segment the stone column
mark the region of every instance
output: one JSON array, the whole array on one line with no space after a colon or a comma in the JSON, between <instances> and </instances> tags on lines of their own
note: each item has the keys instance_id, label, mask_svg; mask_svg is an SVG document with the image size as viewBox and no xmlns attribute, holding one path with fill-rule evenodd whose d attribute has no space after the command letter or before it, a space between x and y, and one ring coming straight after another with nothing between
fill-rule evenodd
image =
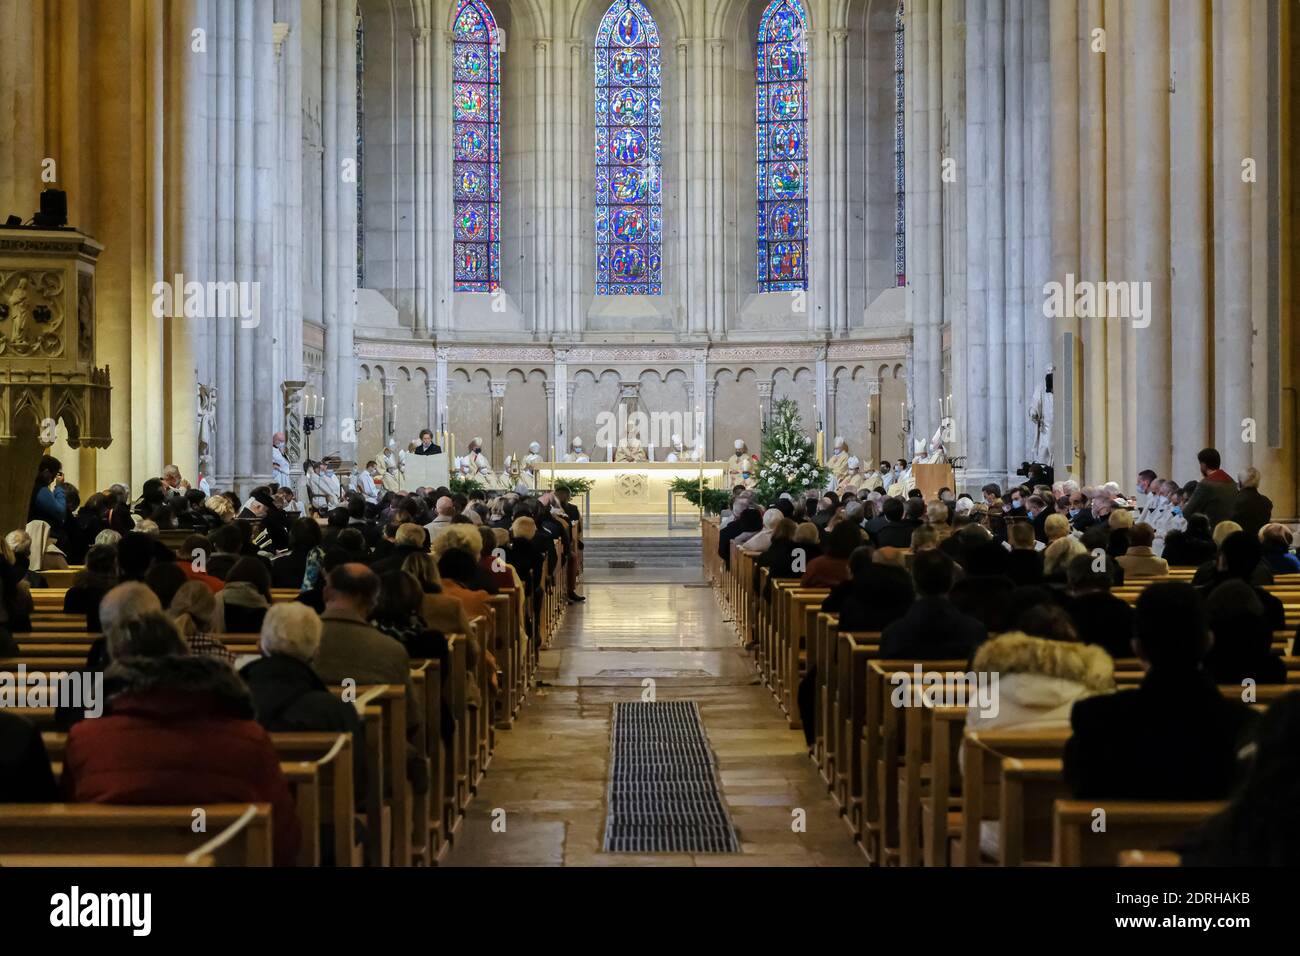
<instances>
[{"instance_id":1,"label":"stone column","mask_svg":"<svg viewBox=\"0 0 1300 956\"><path fill-rule=\"evenodd\" d=\"M555 446L557 455L561 455L568 450L568 410L571 403L572 389L567 373L568 349L556 349L553 355L554 359L551 396L553 401L558 400L558 404L554 404L551 411L551 441Z\"/></svg>"},{"instance_id":2,"label":"stone column","mask_svg":"<svg viewBox=\"0 0 1300 956\"><path fill-rule=\"evenodd\" d=\"M1005 0L1003 63L1005 111L1003 129L1004 149L1003 178L1005 202L1003 277L1005 293L1005 331L1003 369L1006 451L1001 466L1016 465L1027 457L1026 440L1027 416L1025 307L1024 302L1024 258L1025 254L1024 171L1023 0Z\"/></svg>"},{"instance_id":3,"label":"stone column","mask_svg":"<svg viewBox=\"0 0 1300 956\"><path fill-rule=\"evenodd\" d=\"M1001 135L1000 127L993 126L989 118L990 81L986 43L987 0L973 0L967 7L965 64L967 119L965 161L961 164L966 182L966 235L965 252L967 275L966 324L966 394L961 402L967 424L968 454L967 476L970 483L984 484L994 473L990 444L990 379L995 373L989 365L994 360L988 344L990 317L988 288L991 256L990 219L1001 211L990 202L989 176L986 172L987 140ZM883 414L877 430L883 433Z\"/></svg>"},{"instance_id":4,"label":"stone column","mask_svg":"<svg viewBox=\"0 0 1300 956\"><path fill-rule=\"evenodd\" d=\"M709 93L708 106L711 116L711 128L708 175L712 188L709 211L710 229L708 237L708 284L710 301L711 327L714 335L726 333L726 320L724 310L724 285L725 255L723 233L724 207L726 200L723 171L724 143L726 133L723 117L723 105L725 94L724 71L725 43L719 39L710 39L709 44Z\"/></svg>"},{"instance_id":5,"label":"stone column","mask_svg":"<svg viewBox=\"0 0 1300 956\"><path fill-rule=\"evenodd\" d=\"M548 447L546 451L554 447L558 456L560 443L559 434L559 426L557 414L557 382L549 381L543 384L547 403L548 441Z\"/></svg>"},{"instance_id":6,"label":"stone column","mask_svg":"<svg viewBox=\"0 0 1300 956\"><path fill-rule=\"evenodd\" d=\"M1135 115L1127 199L1130 207L1128 239L1135 280L1150 282L1151 296L1147 303L1149 327L1134 327L1139 387L1133 399L1139 410L1136 416L1138 467L1150 467L1162 476L1173 474L1171 421L1172 393L1170 306L1170 113L1169 10L1165 3L1142 3L1125 5L1125 30L1132 42L1126 46L1126 55L1132 58L1135 83L1127 92ZM1194 379L1205 373L1203 367L1182 371ZM1186 197L1194 204L1195 196Z\"/></svg>"},{"instance_id":7,"label":"stone column","mask_svg":"<svg viewBox=\"0 0 1300 956\"><path fill-rule=\"evenodd\" d=\"M1106 154L1101 145L1107 143L1105 73L1106 53L1093 52L1091 36L1092 29L1105 28L1104 0L1080 0L1077 32L1080 84L1079 103L1080 123L1079 164L1080 202L1080 243L1079 280L1097 282L1107 278L1106 244ZM1079 391L1080 397L1079 423L1082 454L1082 480L1095 484L1107 480L1109 445L1107 439L1107 337L1104 319L1074 320L1081 336L1082 372ZM1066 282L1066 274L1055 276L1058 281Z\"/></svg>"},{"instance_id":8,"label":"stone column","mask_svg":"<svg viewBox=\"0 0 1300 956\"><path fill-rule=\"evenodd\" d=\"M1251 89L1251 39L1254 4L1216 1L1213 6L1215 45L1213 60L1215 90L1214 115L1217 143L1215 179L1214 360L1215 392L1215 442L1230 470L1250 462L1252 448L1241 441L1244 418L1253 417L1261 427L1265 420L1264 409L1252 409L1251 356L1252 337L1251 242L1251 184L1242 181L1242 160L1252 156L1262 167L1263 157L1255 155L1251 134L1255 105Z\"/></svg>"},{"instance_id":9,"label":"stone column","mask_svg":"<svg viewBox=\"0 0 1300 956\"><path fill-rule=\"evenodd\" d=\"M395 432L396 407L395 380L385 376L382 382L382 394L380 430L379 438L381 447L386 445L388 440Z\"/></svg>"},{"instance_id":10,"label":"stone column","mask_svg":"<svg viewBox=\"0 0 1300 956\"><path fill-rule=\"evenodd\" d=\"M854 265L850 260L848 223L850 194L848 174L849 143L847 94L848 90L847 64L848 30L840 29L834 32L834 83L836 146L832 159L837 196L834 225L836 242L835 263L835 320L833 326L841 335L848 336L851 319L849 307L849 277Z\"/></svg>"},{"instance_id":11,"label":"stone column","mask_svg":"<svg viewBox=\"0 0 1300 956\"><path fill-rule=\"evenodd\" d=\"M430 255L416 265L425 291L426 311L432 311L430 327L435 336L455 328L454 290L452 261L454 252L451 211L454 207L452 181L453 175L452 114L451 101L453 36L441 23L433 22L428 54L430 71L428 105L430 124L427 135L425 167L432 169L432 183L426 191L426 218L431 232Z\"/></svg>"},{"instance_id":12,"label":"stone column","mask_svg":"<svg viewBox=\"0 0 1300 956\"><path fill-rule=\"evenodd\" d=\"M1209 351L1211 252L1210 125L1209 0L1183 0L1177 16L1170 17L1169 138L1178 147L1170 150L1169 181L1178 184L1177 198L1169 207L1170 261L1170 356L1173 371L1201 370L1204 377L1211 369ZM1173 474L1193 467L1198 450L1210 443L1212 398L1206 388L1198 393L1187 393L1172 402L1170 428Z\"/></svg>"},{"instance_id":13,"label":"stone column","mask_svg":"<svg viewBox=\"0 0 1300 956\"><path fill-rule=\"evenodd\" d=\"M985 209L988 250L987 273L988 288L986 317L988 376L988 467L995 474L1005 477L1008 467L1007 437L1008 429L1006 398L1005 329L1006 312L1005 287L1006 225L1003 217L1006 203L1003 142L1005 89L1004 74L1004 0L988 0L985 30L985 147L988 178Z\"/></svg>"},{"instance_id":14,"label":"stone column","mask_svg":"<svg viewBox=\"0 0 1300 956\"><path fill-rule=\"evenodd\" d=\"M689 250L691 201L696 186L690 175L692 169L689 132L692 113L689 96L688 42L680 37L675 44L677 101L674 107L678 142L676 148L677 155L675 193L677 197L676 208L676 222L673 229L677 237L675 241L678 252L674 265L676 272L674 279L678 293L678 300L686 315L685 330L689 335L699 334L705 330L692 293L692 284L687 277L693 272Z\"/></svg>"},{"instance_id":15,"label":"stone column","mask_svg":"<svg viewBox=\"0 0 1300 956\"><path fill-rule=\"evenodd\" d=\"M425 370L426 392L426 427L435 432L441 429L441 424L439 418L440 408L437 401L437 387L436 380L430 377L426 368Z\"/></svg>"},{"instance_id":16,"label":"stone column","mask_svg":"<svg viewBox=\"0 0 1300 956\"><path fill-rule=\"evenodd\" d=\"M870 461L874 464L878 464L881 456L881 426L882 420L881 397L881 384L879 379L871 379L867 381L868 404L868 434ZM865 459L863 463L865 472L867 463Z\"/></svg>"},{"instance_id":17,"label":"stone column","mask_svg":"<svg viewBox=\"0 0 1300 956\"><path fill-rule=\"evenodd\" d=\"M438 346L435 351L435 381L434 388L436 395L436 414L434 428L438 430L449 431L448 410L448 370L449 346ZM454 454L454 449L446 449L450 454Z\"/></svg>"},{"instance_id":18,"label":"stone column","mask_svg":"<svg viewBox=\"0 0 1300 956\"><path fill-rule=\"evenodd\" d=\"M773 385L773 381L758 381L757 387L760 409L760 415L761 423L765 428L770 418L771 412Z\"/></svg>"},{"instance_id":19,"label":"stone column","mask_svg":"<svg viewBox=\"0 0 1300 956\"><path fill-rule=\"evenodd\" d=\"M567 453L570 440L569 411L573 406L577 382L566 380L564 393L565 397L564 411L562 418L565 430L563 452ZM593 445L585 443L589 455ZM561 449L557 447L557 454L563 457Z\"/></svg>"},{"instance_id":20,"label":"stone column","mask_svg":"<svg viewBox=\"0 0 1300 956\"><path fill-rule=\"evenodd\" d=\"M413 80L414 105L412 128L414 173L413 177L414 247L416 268L414 279L414 327L417 337L430 334L432 327L431 290L427 285L426 263L430 261L430 191L433 184L430 167L432 138L431 105L436 96L431 88L430 47L431 30L426 21L427 7L417 3L414 7L415 26L411 32L414 47ZM437 260L446 267L449 260Z\"/></svg>"},{"instance_id":21,"label":"stone column","mask_svg":"<svg viewBox=\"0 0 1300 956\"><path fill-rule=\"evenodd\" d=\"M708 306L707 265L708 253L706 215L712 201L713 189L706 173L709 153L707 139L709 128L706 109L709 87L706 61L707 49L704 39L690 38L688 42L691 50L690 62L695 65L683 79L689 82L693 92L689 114L691 118L691 136L687 143L687 152L694 175L689 178L690 227L686 239L689 261L693 266L683 278L688 284L688 310L699 326L712 337L715 332ZM706 268L694 267L703 262Z\"/></svg>"},{"instance_id":22,"label":"stone column","mask_svg":"<svg viewBox=\"0 0 1300 956\"><path fill-rule=\"evenodd\" d=\"M503 417L504 401L508 384L508 380L492 379L490 383L491 410L489 458L493 468L503 467L504 453Z\"/></svg>"},{"instance_id":23,"label":"stone column","mask_svg":"<svg viewBox=\"0 0 1300 956\"><path fill-rule=\"evenodd\" d=\"M815 368L815 414L817 419L814 430L826 431L830 437L828 430L832 427L828 423L832 416L830 394L830 387L828 383L827 348L824 344L816 347Z\"/></svg>"},{"instance_id":24,"label":"stone column","mask_svg":"<svg viewBox=\"0 0 1300 956\"><path fill-rule=\"evenodd\" d=\"M837 401L838 383L831 379L826 382L826 414L823 429L826 435L833 441L834 436L838 434L837 411Z\"/></svg>"},{"instance_id":25,"label":"stone column","mask_svg":"<svg viewBox=\"0 0 1300 956\"><path fill-rule=\"evenodd\" d=\"M549 299L551 290L549 273L552 245L549 230L549 211L547 207L550 186L549 137L548 117L550 104L547 95L547 60L550 42L550 37L538 37L533 40L535 109L534 118L535 140L533 144L535 176L534 183L534 220L536 227L534 247L534 266L535 282L532 331L536 339L551 331Z\"/></svg>"},{"instance_id":26,"label":"stone column","mask_svg":"<svg viewBox=\"0 0 1300 956\"><path fill-rule=\"evenodd\" d=\"M706 448L703 457L707 460L712 461L717 460L716 443L714 434L715 426L715 402L717 386L716 380L709 380L705 387L705 414L704 433L706 437Z\"/></svg>"},{"instance_id":27,"label":"stone column","mask_svg":"<svg viewBox=\"0 0 1300 956\"><path fill-rule=\"evenodd\" d=\"M584 324L583 303L589 290L594 291L594 272L590 277L584 276L583 265L587 260L583 246L583 234L586 206L582 198L589 182L587 178L592 168L592 138L586 134L590 128L584 118L589 115L592 77L588 70L587 47L584 40L569 40L571 104L569 124L571 140L568 154L570 167L564 177L569 186L570 233L569 238L569 287L568 308L557 324L571 336L580 335ZM562 449L557 441L557 456L567 451L567 436ZM567 430L567 418L562 417L556 422Z\"/></svg>"},{"instance_id":28,"label":"stone column","mask_svg":"<svg viewBox=\"0 0 1300 956\"><path fill-rule=\"evenodd\" d=\"M1066 189L1056 191L1051 198L1051 258L1050 279L1061 282L1068 273L1078 275L1080 267L1080 194L1082 186L1080 167L1080 135L1087 118L1082 114L1080 57L1088 55L1079 42L1079 0L1060 0L1050 7L1050 48L1052 181L1070 184ZM1055 465L1059 476L1080 479L1079 458L1075 451L1080 435L1079 417L1082 369L1075 357L1081 353L1076 345L1072 355L1062 358L1061 345L1065 332L1071 332L1078 341L1079 320L1062 316L1052 322L1051 329L1056 368L1053 447ZM1063 361L1069 363L1074 386L1069 395L1062 393ZM1066 444L1067 433L1073 439ZM1071 427L1066 429L1067 415Z\"/></svg>"}]
</instances>

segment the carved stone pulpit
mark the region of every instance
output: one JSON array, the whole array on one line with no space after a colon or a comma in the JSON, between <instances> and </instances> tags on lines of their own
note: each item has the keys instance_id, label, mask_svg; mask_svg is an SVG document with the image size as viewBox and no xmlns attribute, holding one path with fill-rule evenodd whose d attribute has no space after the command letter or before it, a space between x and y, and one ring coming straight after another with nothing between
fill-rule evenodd
<instances>
[{"instance_id":1,"label":"carved stone pulpit","mask_svg":"<svg viewBox=\"0 0 1300 956\"><path fill-rule=\"evenodd\" d=\"M5 488L26 492L35 473L44 421L63 422L69 446L103 448L111 444L109 370L95 368L95 265L102 248L96 241L76 231L0 227L0 450L0 457L8 460L0 475ZM13 528L25 521L26 495L19 493L12 516L6 502L2 527Z\"/></svg>"}]
</instances>

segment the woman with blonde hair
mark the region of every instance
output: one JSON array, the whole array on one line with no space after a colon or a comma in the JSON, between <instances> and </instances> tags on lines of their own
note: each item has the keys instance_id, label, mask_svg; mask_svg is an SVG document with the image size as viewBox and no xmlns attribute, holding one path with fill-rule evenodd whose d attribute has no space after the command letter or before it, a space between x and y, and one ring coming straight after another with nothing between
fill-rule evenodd
<instances>
[{"instance_id":1,"label":"woman with blonde hair","mask_svg":"<svg viewBox=\"0 0 1300 956\"><path fill-rule=\"evenodd\" d=\"M217 658L233 664L235 657L213 633L212 625L217 613L217 602L210 588L201 581L188 581L177 590L167 610L168 614L181 637L186 641L191 654Z\"/></svg>"},{"instance_id":2,"label":"woman with blonde hair","mask_svg":"<svg viewBox=\"0 0 1300 956\"><path fill-rule=\"evenodd\" d=\"M1086 554L1087 550L1080 540L1068 534L1051 541L1044 552L1043 574L1045 578L1054 578L1061 581L1065 580L1068 566L1071 560L1077 555ZM1053 518L1063 516L1053 515Z\"/></svg>"},{"instance_id":3,"label":"woman with blonde hair","mask_svg":"<svg viewBox=\"0 0 1300 956\"><path fill-rule=\"evenodd\" d=\"M463 604L455 598L443 593L442 581L436 562L432 556L426 553L413 553L402 562L401 570L411 574L419 584L423 593L421 616L427 627L443 634L468 634L470 629L469 620Z\"/></svg>"},{"instance_id":4,"label":"woman with blonde hair","mask_svg":"<svg viewBox=\"0 0 1300 956\"><path fill-rule=\"evenodd\" d=\"M218 517L223 524L232 522L236 516L235 510L228 498L220 495L215 495L207 498L204 503L204 507Z\"/></svg>"}]
</instances>

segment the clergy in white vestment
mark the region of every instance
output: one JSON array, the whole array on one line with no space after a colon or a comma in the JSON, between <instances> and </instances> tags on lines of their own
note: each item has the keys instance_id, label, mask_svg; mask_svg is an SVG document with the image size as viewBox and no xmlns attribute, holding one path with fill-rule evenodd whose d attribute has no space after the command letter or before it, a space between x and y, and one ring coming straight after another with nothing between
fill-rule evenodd
<instances>
[{"instance_id":1,"label":"clergy in white vestment","mask_svg":"<svg viewBox=\"0 0 1300 956\"><path fill-rule=\"evenodd\" d=\"M404 472L406 456L405 450L398 448L395 440L390 440L388 446L382 450L380 463L381 469L379 475L382 486L385 491L400 492L404 481Z\"/></svg>"},{"instance_id":2,"label":"clergy in white vestment","mask_svg":"<svg viewBox=\"0 0 1300 956\"><path fill-rule=\"evenodd\" d=\"M540 471L543 459L540 453L541 449L540 443L535 441L530 443L529 448L529 453L523 458L522 465L522 473L530 483Z\"/></svg>"},{"instance_id":3,"label":"clergy in white vestment","mask_svg":"<svg viewBox=\"0 0 1300 956\"><path fill-rule=\"evenodd\" d=\"M355 471L351 477L350 486L351 490L361 495L368 504L377 504L379 499L379 488L376 483L375 479L378 469L375 461L371 460L367 462L365 467Z\"/></svg>"},{"instance_id":4,"label":"clergy in white vestment","mask_svg":"<svg viewBox=\"0 0 1300 956\"><path fill-rule=\"evenodd\" d=\"M833 443L833 452L827 460L826 465L830 472L831 481L830 488L838 491L848 472L848 463L850 456L846 440L843 436L835 436Z\"/></svg>"},{"instance_id":5,"label":"clergy in white vestment","mask_svg":"<svg viewBox=\"0 0 1300 956\"><path fill-rule=\"evenodd\" d=\"M286 437L284 432L276 432L272 437L271 461L272 465L272 482L279 486L286 487L291 484L290 469L290 463L284 453Z\"/></svg>"},{"instance_id":6,"label":"clergy in white vestment","mask_svg":"<svg viewBox=\"0 0 1300 956\"><path fill-rule=\"evenodd\" d=\"M687 450L684 446L681 436L674 433L671 437L671 447L665 458L665 462L676 463L684 461L695 462L700 461L700 453L698 449Z\"/></svg>"},{"instance_id":7,"label":"clergy in white vestment","mask_svg":"<svg viewBox=\"0 0 1300 956\"><path fill-rule=\"evenodd\" d=\"M565 463L587 463L591 461L584 449L581 437L574 437L571 446L571 451L564 456Z\"/></svg>"},{"instance_id":8,"label":"clergy in white vestment","mask_svg":"<svg viewBox=\"0 0 1300 956\"><path fill-rule=\"evenodd\" d=\"M331 481L332 473L324 462L317 463L308 461L305 466L307 493L309 504L319 511L327 511L337 506L339 501L336 477Z\"/></svg>"},{"instance_id":9,"label":"clergy in white vestment","mask_svg":"<svg viewBox=\"0 0 1300 956\"><path fill-rule=\"evenodd\" d=\"M726 461L726 474L727 488L731 489L740 484L752 488L756 482L755 467L755 458L749 454L746 443L741 439L736 439L734 443L734 452Z\"/></svg>"},{"instance_id":10,"label":"clergy in white vestment","mask_svg":"<svg viewBox=\"0 0 1300 956\"><path fill-rule=\"evenodd\" d=\"M477 480L491 487L495 486L496 480L489 459L482 452L482 438L476 437L471 440L467 454L464 458L462 472L470 478Z\"/></svg>"}]
</instances>

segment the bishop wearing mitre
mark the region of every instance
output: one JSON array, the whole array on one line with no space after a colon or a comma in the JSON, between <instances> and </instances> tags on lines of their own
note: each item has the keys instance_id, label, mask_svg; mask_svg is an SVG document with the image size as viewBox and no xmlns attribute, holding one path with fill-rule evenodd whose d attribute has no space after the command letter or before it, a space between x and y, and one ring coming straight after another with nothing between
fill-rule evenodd
<instances>
[{"instance_id":1,"label":"bishop wearing mitre","mask_svg":"<svg viewBox=\"0 0 1300 956\"><path fill-rule=\"evenodd\" d=\"M827 459L827 464L832 480L830 487L835 490L840 490L842 484L848 475L849 468L848 464L850 457L845 438L841 436L835 436L833 444L833 454Z\"/></svg>"},{"instance_id":2,"label":"bishop wearing mitre","mask_svg":"<svg viewBox=\"0 0 1300 956\"><path fill-rule=\"evenodd\" d=\"M622 441L616 448L613 461L623 463L639 463L648 461L648 455L645 448L633 427L629 426Z\"/></svg>"},{"instance_id":3,"label":"bishop wearing mitre","mask_svg":"<svg viewBox=\"0 0 1300 956\"><path fill-rule=\"evenodd\" d=\"M734 443L735 453L727 459L726 470L727 488L731 489L740 483L752 488L756 482L755 467L755 459L748 451L746 443L741 439L736 439Z\"/></svg>"},{"instance_id":4,"label":"bishop wearing mitre","mask_svg":"<svg viewBox=\"0 0 1300 956\"><path fill-rule=\"evenodd\" d=\"M529 453L522 460L522 468L530 481L541 469L543 458L540 453L541 449L540 443L535 441L529 444Z\"/></svg>"},{"instance_id":5,"label":"bishop wearing mitre","mask_svg":"<svg viewBox=\"0 0 1300 956\"><path fill-rule=\"evenodd\" d=\"M482 438L475 437L470 442L467 453L461 461L461 472L467 476L482 481L492 478L492 471L489 459L481 452Z\"/></svg>"},{"instance_id":6,"label":"bishop wearing mitre","mask_svg":"<svg viewBox=\"0 0 1300 956\"><path fill-rule=\"evenodd\" d=\"M586 463L590 462L590 458L584 449L581 437L575 437L572 441L572 450L564 456L565 463Z\"/></svg>"}]
</instances>

